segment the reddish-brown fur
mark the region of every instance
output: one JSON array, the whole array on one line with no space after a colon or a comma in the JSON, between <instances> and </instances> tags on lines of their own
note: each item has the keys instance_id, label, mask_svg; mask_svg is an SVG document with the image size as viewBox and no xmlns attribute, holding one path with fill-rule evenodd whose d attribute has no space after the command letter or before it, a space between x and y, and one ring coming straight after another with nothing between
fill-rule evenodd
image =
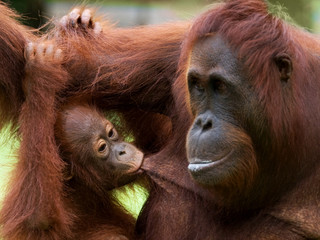
<instances>
[{"instance_id":1,"label":"reddish-brown fur","mask_svg":"<svg viewBox=\"0 0 320 240\"><path fill-rule=\"evenodd\" d=\"M320 215L318 210L319 200L319 143L320 129L318 123L320 119L319 96L320 83L318 79L319 73L319 39L301 29L291 26L268 13L264 2L257 0L232 0L203 14L196 19L183 45L180 61L181 75L172 87L176 102L181 124L187 122L189 103L186 82L186 73L190 52L197 41L213 34L219 34L237 53L244 69L250 80L268 119L272 142L264 145L264 139L258 139L262 136L251 136L254 142L259 141L259 149L271 153L272 158L259 161L260 172L273 169L275 162L277 167L267 178L261 180L260 187L241 201L251 203L238 205L238 201L231 202L218 199L219 195L205 196L210 190L197 187L201 198L196 198L187 192L179 194L179 203L189 200L189 213L185 213L184 223L180 226L174 225L175 221L169 221L170 229L153 228L155 216L159 225L160 219L164 217L162 224L165 226L165 219L174 219L178 222L181 216L172 216L167 212L160 213L155 211L164 195L152 195L145 211L146 239L158 239L167 232L174 232L172 239L311 239L320 237L319 219ZM186 176L186 170L175 166L175 162L185 161L181 155L185 148L176 148L166 153L172 159L172 166L167 165L167 172L161 167L166 155L158 156L162 163L152 167L151 171L185 188L194 191ZM282 89L278 70L273 62L278 53L287 53L293 61L293 70L290 89L285 91ZM188 129L187 123L184 129L179 130L174 137L180 140ZM170 210L175 205L166 198L166 207ZM176 205L180 213L184 203ZM258 152L258 158L264 158L263 152ZM168 183L164 188L171 189L172 185ZM179 178L174 176L174 171L179 172ZM174 153L181 154L173 159ZM172 177L167 173L173 170Z\"/></svg>"},{"instance_id":2,"label":"reddish-brown fur","mask_svg":"<svg viewBox=\"0 0 320 240\"><path fill-rule=\"evenodd\" d=\"M95 36L90 33L70 29L62 36L61 45L66 51L69 59L65 65L72 77L68 89L58 94L67 99L71 96L81 97L90 96L102 108L112 108L124 114L128 128L135 134L138 147L149 153L154 153L144 165L154 183L150 191L150 196L138 220L137 230L141 237L147 239L288 239L319 238L319 179L317 158L319 154L318 140L319 132L319 84L317 80L319 44L312 35L286 24L281 20L266 13L264 2L256 0L233 0L201 15L196 21L183 46L181 61L181 75L175 83L172 96L171 87L176 78L175 74L180 53L180 47L187 25L171 25L127 30L105 28L102 36ZM185 137L192 120L188 107L185 74L186 65L191 48L198 39L215 32L221 34L242 57L247 57L243 62L270 120L270 128L274 136L274 143L269 149L279 156L283 156L277 176L284 177L286 184L279 182L274 186L263 187L257 193L264 207L247 215L234 215L225 208L217 207L214 197L208 191L193 183L187 171L187 163L185 153ZM292 102L286 104L281 97L281 92L275 82L275 70L270 63L270 57L277 50L286 50L291 54L294 69ZM159 119L159 126L156 130L147 123L151 117L156 118L153 112L164 114L170 117ZM163 136L147 145L154 136L159 136L163 132L167 133L163 142ZM274 189L275 194L271 199L262 197L266 193L270 194ZM15 212L11 219L18 219L14 216L25 216L20 212ZM141 119L147 120L141 130ZM287 187L292 191L281 191ZM293 176L294 181L286 179ZM151 128L154 134L148 134ZM295 173L302 178L295 178ZM18 101L13 102L19 106ZM24 200L28 195L23 195Z\"/></svg>"},{"instance_id":3,"label":"reddish-brown fur","mask_svg":"<svg viewBox=\"0 0 320 240\"><path fill-rule=\"evenodd\" d=\"M134 174L129 175L121 171L120 166L116 166L116 170L106 163L111 162L111 156L115 152L110 152L108 159L95 158L92 139L88 140L90 134L96 138L96 128L100 133L105 131L105 119L101 112L94 106L76 103L72 104L68 103L59 113L56 124L55 132L60 151L61 156L68 166L64 170L64 174L67 178L64 182L64 191L62 195L63 199L69 210L74 216L74 220L71 226L72 232L71 237L65 236L59 238L64 239L117 239L121 240L134 239L134 227L135 221L134 217L130 214L121 206L112 189L123 184L117 180L122 176L129 177L124 181L132 181L136 175ZM93 132L85 132L78 129L91 129ZM67 121L72 122L72 129L67 125ZM121 144L121 136L116 142ZM84 143L85 138L88 142ZM115 151L114 148L109 151Z\"/></svg>"},{"instance_id":4,"label":"reddish-brown fur","mask_svg":"<svg viewBox=\"0 0 320 240\"><path fill-rule=\"evenodd\" d=\"M56 111L56 105L55 92L62 89L67 78L66 73L59 68L55 68L45 63L26 62L24 55L24 48L27 42L35 39L28 30L12 18L17 16L5 6L1 4L1 22L0 26L1 36L1 96L1 126L11 121L13 131L19 126L19 135L22 139L19 154L19 160L8 188L9 192L2 206L1 213L1 223L3 227L3 235L8 239L29 239L44 238L49 231L39 231L39 229L47 229L53 221L55 226L59 225L60 232L70 232L70 229L63 227L68 225L71 217L66 212L60 197L62 184L59 178L59 173L64 166L59 157L54 138L54 127Z\"/></svg>"},{"instance_id":5,"label":"reddish-brown fur","mask_svg":"<svg viewBox=\"0 0 320 240\"><path fill-rule=\"evenodd\" d=\"M1 69L2 77L0 83L5 97L1 100L2 124L11 122L14 129L18 128L18 136L22 139L19 154L19 160L8 188L9 192L5 199L1 213L2 236L6 239L62 239L71 238L85 228L84 226L77 232L73 231L77 219L72 209L64 200L64 176L65 164L60 158L54 136L54 127L59 106L64 102L89 100L96 103L101 109L118 111L126 121L124 127L134 134L137 146L148 154L159 151L171 134L171 120L165 115L170 115L172 100L171 83L175 78L179 54L179 49L187 24L168 25L144 28L118 30L106 25L104 35L96 36L83 29L69 29L58 36L55 31L49 38L54 37L66 54L63 67L52 66L45 62L33 62L25 65L24 48L27 42L36 38L28 35L27 31L11 18L12 13L4 6L1 10L3 20L0 25L7 26L2 28L3 34L13 34L4 39L17 41L16 45L7 44L2 50L3 54L1 59L4 64ZM98 219L87 219L88 227ZM14 66L7 63L14 60ZM155 96L154 92L163 93ZM123 95L118 96L121 89ZM18 29L17 33L11 30ZM65 70L70 73L70 78Z\"/></svg>"},{"instance_id":6,"label":"reddish-brown fur","mask_svg":"<svg viewBox=\"0 0 320 240\"><path fill-rule=\"evenodd\" d=\"M93 99L100 108L105 109L113 108L122 112L127 120L134 119L136 121L126 121L127 126L135 136L137 146L145 152L154 152L160 149L171 131L171 122L166 116L170 115L171 107L173 100L171 93L171 83L175 80L181 43L188 24L184 23L166 24L162 26L155 26L127 29L110 28L110 26L105 26L102 34L96 35L92 32L79 29L67 29L65 34L61 34L60 45L66 51L70 59L66 67L75 81L69 92L63 95L72 96L88 96Z\"/></svg>"},{"instance_id":7,"label":"reddish-brown fur","mask_svg":"<svg viewBox=\"0 0 320 240\"><path fill-rule=\"evenodd\" d=\"M6 5L0 2L0 33L1 31L0 40L0 60L1 58L0 67L1 76L0 87L0 107L1 111L0 120L0 127L9 122L13 123L13 129L14 131L18 121L21 105L24 100L24 96L22 88L22 80L24 76L24 70L25 60L23 56L23 50L27 39L31 40L34 38L26 27L24 27L15 20L18 16L12 11L8 9Z\"/></svg>"},{"instance_id":8,"label":"reddish-brown fur","mask_svg":"<svg viewBox=\"0 0 320 240\"><path fill-rule=\"evenodd\" d=\"M180 61L180 76L174 84L173 91L179 120L173 122L174 139L181 143L191 123L186 82L186 72L189 62L189 56L195 43L201 39L216 33L223 37L237 53L256 92L268 118L272 141L270 145L263 145L263 139L260 140L262 149L272 154L278 170L264 180L258 189L242 201L252 203L248 206L234 202L225 202L216 195L211 195L210 190L194 186L187 175L184 145L175 144L169 145L154 158L155 163L145 161L145 167L163 190L151 190L150 197L138 221L138 231L142 227L145 239L318 239L320 235L318 206L320 202L319 197L319 143L320 129L318 123L320 119L319 96L320 83L318 79L319 73L319 39L301 29L291 26L267 12L265 2L257 0L231 0L199 16L195 21L183 45ZM292 84L289 97L283 94L289 94L281 89L278 70L273 63L276 54L285 52L291 57L294 71L290 80ZM268 160L258 168L273 168ZM165 210L157 211L162 205ZM195 196L192 192L198 192L199 196ZM254 141L260 137L255 135ZM163 227L155 228L156 224Z\"/></svg>"},{"instance_id":9,"label":"reddish-brown fur","mask_svg":"<svg viewBox=\"0 0 320 240\"><path fill-rule=\"evenodd\" d=\"M21 142L19 152L19 160L15 168L11 181L8 194L3 204L1 212L1 222L3 225L3 234L6 239L57 239L61 236L68 235L71 233L69 228L67 227L72 220L72 216L67 212L62 199L62 184L64 164L60 158L54 136L54 128L57 112L57 104L59 100L55 98L55 94L63 89L68 79L68 75L63 69L56 66L47 61L42 61L35 60L31 61L27 61L25 68L26 75L21 84L25 94L25 100L22 105L19 114L19 137L21 137Z\"/></svg>"},{"instance_id":10,"label":"reddish-brown fur","mask_svg":"<svg viewBox=\"0 0 320 240\"><path fill-rule=\"evenodd\" d=\"M319 238L319 215L317 211L319 203L318 166L317 160L319 153L318 143L319 129L319 108L317 108L319 84L317 80L319 43L314 36L290 25L267 13L265 3L257 0L232 0L205 13L197 19L183 45L181 60L181 76L173 83L173 95L176 105L171 105L170 95L166 96L170 101L164 101L163 94L168 92L157 90L167 86L158 81L156 69L149 66L150 57L145 50L155 52L144 44L132 58L124 52L115 59L116 65L99 75L90 91L97 96L96 100L108 106L110 104L120 112L126 112L129 100L134 99L133 111L136 105L144 109L164 113L170 117L172 126L172 134L163 145L160 151L153 155L146 161L144 166L154 183L150 191L150 196L138 219L137 230L143 239L290 239ZM258 208L250 206L253 211L248 211L244 205L234 213L234 206L230 209L223 205L223 199L219 201L211 192L197 185L191 180L187 170L187 163L185 153L185 137L192 120L189 110L188 97L185 80L185 71L192 46L197 40L215 32L219 33L239 55L245 70L251 80L268 117L273 140L272 144L262 147L272 152L279 162L278 169L270 179L264 179L263 186L250 196L250 202L257 204ZM277 52L287 52L292 59L294 68L292 79L292 102L285 102L281 94L277 69L271 63ZM152 55L153 59L158 56L158 63L164 66L175 66L175 58L160 61L159 55ZM115 101L112 90L122 93ZM167 73L173 73L177 68L166 68ZM139 74L144 73L152 78L139 78ZM168 103L165 113L159 106L166 106L162 103ZM102 62L108 67L109 55ZM105 83L111 84L113 89L105 88ZM99 45L105 49L104 44L97 38ZM174 51L179 56L179 46ZM146 90L143 86L155 86ZM90 63L96 62L92 57ZM154 101L155 96L160 102ZM132 118L136 118L133 112ZM257 167L269 167L267 165Z\"/></svg>"},{"instance_id":11,"label":"reddish-brown fur","mask_svg":"<svg viewBox=\"0 0 320 240\"><path fill-rule=\"evenodd\" d=\"M79 181L68 179L71 173L67 173L70 169L65 161L75 161L76 154L81 150L76 151L62 160L55 138L56 132L59 146L66 152L68 147L61 140L64 135L61 116L56 124L58 114L73 107L66 108L60 109L60 105L63 99L56 97L57 92L62 91L69 79L67 72L62 67L63 59L44 58L48 56L36 57L40 54L37 47L35 56L26 51L25 77L22 82L22 87L25 97L19 118L19 136L21 140L18 162L13 172L13 176L9 185L9 191L1 210L1 221L2 229L1 236L5 239L106 239L133 239L134 218L123 209L110 191L104 189L98 195L96 189L92 189ZM104 176L96 176L94 171L88 173L85 169L80 170L78 165L76 174L80 175L85 181L91 181L96 187L102 185L102 181L106 181L111 173L106 172ZM95 109L91 107L92 111L88 111L93 117L100 116ZM117 181L117 179L111 179L107 181ZM93 146L88 142L88 147Z\"/></svg>"},{"instance_id":12,"label":"reddish-brown fur","mask_svg":"<svg viewBox=\"0 0 320 240\"><path fill-rule=\"evenodd\" d=\"M101 109L113 109L123 114L126 127L135 137L135 144L148 155L154 153L148 162L155 167L145 166L155 183L151 189L150 196L141 216L139 217L137 231L141 238L152 239L185 239L194 236L194 229L189 229L194 217L199 214L199 210L194 206L199 197L191 191L198 192L198 189L191 180L187 171L187 163L185 159L185 138L186 132L191 123L188 112L183 109L175 110L171 89L176 77L181 44L189 23L181 23L130 29L110 29L104 28L103 34L98 36L89 30L78 28L68 28L61 35L61 45L71 59L67 66L68 70L76 81L68 94L76 96L90 96ZM177 120L180 114L186 116L182 122ZM184 190L185 186L193 191ZM157 125L152 124L156 119ZM163 182L162 178L168 179ZM171 185L170 181L176 182ZM180 181L186 184L177 183Z\"/></svg>"}]
</instances>

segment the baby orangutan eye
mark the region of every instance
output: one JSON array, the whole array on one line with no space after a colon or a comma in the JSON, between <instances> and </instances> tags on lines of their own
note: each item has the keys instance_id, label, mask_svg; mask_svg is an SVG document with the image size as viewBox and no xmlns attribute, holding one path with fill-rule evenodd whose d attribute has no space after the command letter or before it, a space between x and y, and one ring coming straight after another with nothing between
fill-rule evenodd
<instances>
[{"instance_id":1,"label":"baby orangutan eye","mask_svg":"<svg viewBox=\"0 0 320 240\"><path fill-rule=\"evenodd\" d=\"M103 143L99 146L98 151L100 152L104 152L106 148L107 144L106 146L106 143Z\"/></svg>"},{"instance_id":2,"label":"baby orangutan eye","mask_svg":"<svg viewBox=\"0 0 320 240\"><path fill-rule=\"evenodd\" d=\"M111 127L111 128L107 126L107 135L109 139L114 141L118 140L118 134L116 130L115 131L114 127Z\"/></svg>"},{"instance_id":3,"label":"baby orangutan eye","mask_svg":"<svg viewBox=\"0 0 320 240\"><path fill-rule=\"evenodd\" d=\"M99 139L96 145L96 149L95 147L96 150L98 155L104 157L108 155L109 153L109 146L108 146L106 141L104 139L100 139L100 141Z\"/></svg>"}]
</instances>

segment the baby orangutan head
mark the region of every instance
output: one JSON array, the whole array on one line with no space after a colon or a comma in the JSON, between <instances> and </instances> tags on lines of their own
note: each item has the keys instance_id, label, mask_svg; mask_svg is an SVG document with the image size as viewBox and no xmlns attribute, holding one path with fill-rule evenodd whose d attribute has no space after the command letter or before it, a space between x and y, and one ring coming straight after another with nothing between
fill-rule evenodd
<instances>
[{"instance_id":1,"label":"baby orangutan head","mask_svg":"<svg viewBox=\"0 0 320 240\"><path fill-rule=\"evenodd\" d=\"M70 178L76 179L77 182L81 182L89 187L98 191L104 191L119 187L134 180L138 173L143 160L143 153L134 146L122 140L112 123L105 118L95 107L87 105L72 105L64 108L59 115L56 126L57 140L60 145L61 152L63 159L70 165Z\"/></svg>"}]
</instances>

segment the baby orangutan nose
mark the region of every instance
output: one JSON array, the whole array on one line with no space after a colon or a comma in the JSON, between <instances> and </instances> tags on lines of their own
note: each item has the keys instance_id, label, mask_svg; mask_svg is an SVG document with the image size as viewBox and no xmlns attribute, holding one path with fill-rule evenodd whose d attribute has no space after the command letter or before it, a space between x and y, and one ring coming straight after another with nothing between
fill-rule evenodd
<instances>
[{"instance_id":1,"label":"baby orangutan nose","mask_svg":"<svg viewBox=\"0 0 320 240\"><path fill-rule=\"evenodd\" d=\"M115 157L120 164L126 164L122 167L126 167L128 170L128 172L133 172L139 169L143 161L143 157L144 157L143 153L130 143L123 142L115 145L114 148ZM129 168L127 167L130 166Z\"/></svg>"},{"instance_id":2,"label":"baby orangutan nose","mask_svg":"<svg viewBox=\"0 0 320 240\"><path fill-rule=\"evenodd\" d=\"M117 144L114 148L115 150L116 158L120 161L127 161L131 159L136 155L134 154L138 154L139 150L132 145L128 143L119 143L121 144Z\"/></svg>"}]
</instances>

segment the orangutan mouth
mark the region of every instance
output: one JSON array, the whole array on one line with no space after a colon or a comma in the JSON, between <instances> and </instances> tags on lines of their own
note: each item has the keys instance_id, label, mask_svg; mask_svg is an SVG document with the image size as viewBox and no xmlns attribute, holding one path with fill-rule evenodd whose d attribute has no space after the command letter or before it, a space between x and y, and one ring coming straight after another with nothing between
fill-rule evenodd
<instances>
[{"instance_id":1,"label":"orangutan mouth","mask_svg":"<svg viewBox=\"0 0 320 240\"><path fill-rule=\"evenodd\" d=\"M207 170L221 165L228 161L233 152L233 150L232 150L226 154L223 154L223 157L220 157L214 160L201 159L196 157L189 160L190 162L188 166L189 171L194 172L198 172Z\"/></svg>"}]
</instances>

